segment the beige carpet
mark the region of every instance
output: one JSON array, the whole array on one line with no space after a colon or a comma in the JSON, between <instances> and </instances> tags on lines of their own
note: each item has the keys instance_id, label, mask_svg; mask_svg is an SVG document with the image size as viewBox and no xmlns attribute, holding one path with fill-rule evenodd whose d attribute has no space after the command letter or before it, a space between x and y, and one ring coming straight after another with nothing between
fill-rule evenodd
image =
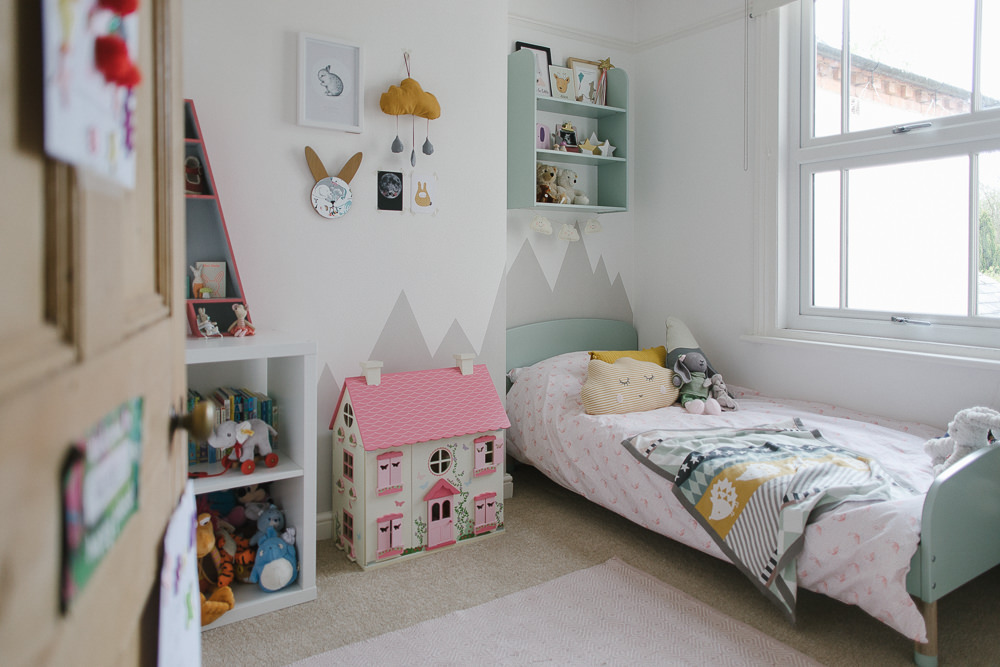
<instances>
[{"instance_id":1,"label":"beige carpet","mask_svg":"<svg viewBox=\"0 0 1000 667\"><path fill-rule=\"evenodd\" d=\"M752 666L770 664L791 667L821 664L745 624L738 622L615 557L602 564L572 573L502 598L295 662L293 667L360 666L383 664L484 665L552 664L557 665L677 665Z\"/></svg>"},{"instance_id":2,"label":"beige carpet","mask_svg":"<svg viewBox=\"0 0 1000 667\"><path fill-rule=\"evenodd\" d=\"M619 559L719 611L831 667L913 667L913 643L858 609L808 591L800 591L796 624L789 624L775 604L766 600L737 568L648 531L556 485L531 467L514 469L514 497L505 500L506 532L477 543L461 544L415 559L364 572L328 540L317 543L318 600L203 632L203 667L277 667L508 596L574 572ZM942 599L940 606L941 667L997 667L1000 663L1000 567Z\"/></svg>"}]
</instances>

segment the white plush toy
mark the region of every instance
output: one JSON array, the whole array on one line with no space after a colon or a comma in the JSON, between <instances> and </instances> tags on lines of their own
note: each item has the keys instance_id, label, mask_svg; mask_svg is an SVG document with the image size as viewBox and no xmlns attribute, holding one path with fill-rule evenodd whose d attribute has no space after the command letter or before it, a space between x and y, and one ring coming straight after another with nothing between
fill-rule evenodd
<instances>
[{"instance_id":1,"label":"white plush toy","mask_svg":"<svg viewBox=\"0 0 1000 667\"><path fill-rule=\"evenodd\" d=\"M556 192L560 195L566 195L569 204L585 205L589 204L590 200L583 191L576 188L578 176L575 171L568 169L559 169L556 179Z\"/></svg>"},{"instance_id":2,"label":"white plush toy","mask_svg":"<svg viewBox=\"0 0 1000 667\"><path fill-rule=\"evenodd\" d=\"M925 452L930 456L937 475L967 455L979 449L994 445L1000 434L1000 412L984 407L974 407L960 410L948 425L946 436L928 440L924 445Z\"/></svg>"}]
</instances>

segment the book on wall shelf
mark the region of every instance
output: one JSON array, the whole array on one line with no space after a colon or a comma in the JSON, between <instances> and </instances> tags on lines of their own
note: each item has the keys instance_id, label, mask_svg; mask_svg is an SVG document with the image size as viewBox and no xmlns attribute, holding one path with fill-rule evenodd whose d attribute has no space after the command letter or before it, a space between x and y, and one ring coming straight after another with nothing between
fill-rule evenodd
<instances>
[{"instance_id":1,"label":"book on wall shelf","mask_svg":"<svg viewBox=\"0 0 1000 667\"><path fill-rule=\"evenodd\" d=\"M238 318L234 306L242 303L248 312L246 321L252 323L249 304L246 299L204 139L194 102L189 99L184 102L184 170L186 225L186 263L188 270L186 285L186 314L190 336L194 338L228 337Z\"/></svg>"}]
</instances>

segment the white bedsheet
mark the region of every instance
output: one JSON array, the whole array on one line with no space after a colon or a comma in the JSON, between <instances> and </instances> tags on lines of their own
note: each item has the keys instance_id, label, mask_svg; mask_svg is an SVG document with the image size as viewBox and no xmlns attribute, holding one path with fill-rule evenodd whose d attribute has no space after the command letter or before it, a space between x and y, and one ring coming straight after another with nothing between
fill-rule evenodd
<instances>
[{"instance_id":1,"label":"white bedsheet","mask_svg":"<svg viewBox=\"0 0 1000 667\"><path fill-rule=\"evenodd\" d=\"M507 437L508 452L521 462L531 464L558 483L636 523L723 560L728 560L711 538L685 510L671 492L670 483L635 460L620 443L628 437L656 428L690 429L721 426L746 427L771 423L796 416L809 428L818 429L826 440L876 459L901 482L914 488L919 494L903 500L870 504L848 503L820 517L807 527L804 545L797 564L799 586L856 605L910 639L926 642L925 623L905 588L906 575L918 543L923 496L933 480L933 470L922 446L927 439L941 435L939 430L924 425L886 420L825 404L771 398L731 385L741 409L718 416L692 415L679 406L623 415L586 415L580 400L580 389L586 377L589 353L574 351L519 370L507 399L507 411L511 424Z\"/></svg>"}]
</instances>

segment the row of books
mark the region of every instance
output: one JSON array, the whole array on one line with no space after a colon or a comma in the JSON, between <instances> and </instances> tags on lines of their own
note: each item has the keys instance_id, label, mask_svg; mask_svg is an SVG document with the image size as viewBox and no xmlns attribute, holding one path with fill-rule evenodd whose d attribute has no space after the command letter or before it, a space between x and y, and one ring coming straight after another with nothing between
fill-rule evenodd
<instances>
[{"instance_id":1,"label":"row of books","mask_svg":"<svg viewBox=\"0 0 1000 667\"><path fill-rule=\"evenodd\" d=\"M227 387L220 387L205 395L194 389L189 388L187 399L189 413L193 410L195 405L202 401L214 402L217 425L227 421L241 422L252 419L259 419L272 426L275 430L280 432L278 421L278 410L271 398L265 394L245 388ZM229 454L228 450L219 450L210 446L205 442L199 442L189 438L189 465L200 463L215 463ZM272 449L276 449L278 435L271 437Z\"/></svg>"}]
</instances>

